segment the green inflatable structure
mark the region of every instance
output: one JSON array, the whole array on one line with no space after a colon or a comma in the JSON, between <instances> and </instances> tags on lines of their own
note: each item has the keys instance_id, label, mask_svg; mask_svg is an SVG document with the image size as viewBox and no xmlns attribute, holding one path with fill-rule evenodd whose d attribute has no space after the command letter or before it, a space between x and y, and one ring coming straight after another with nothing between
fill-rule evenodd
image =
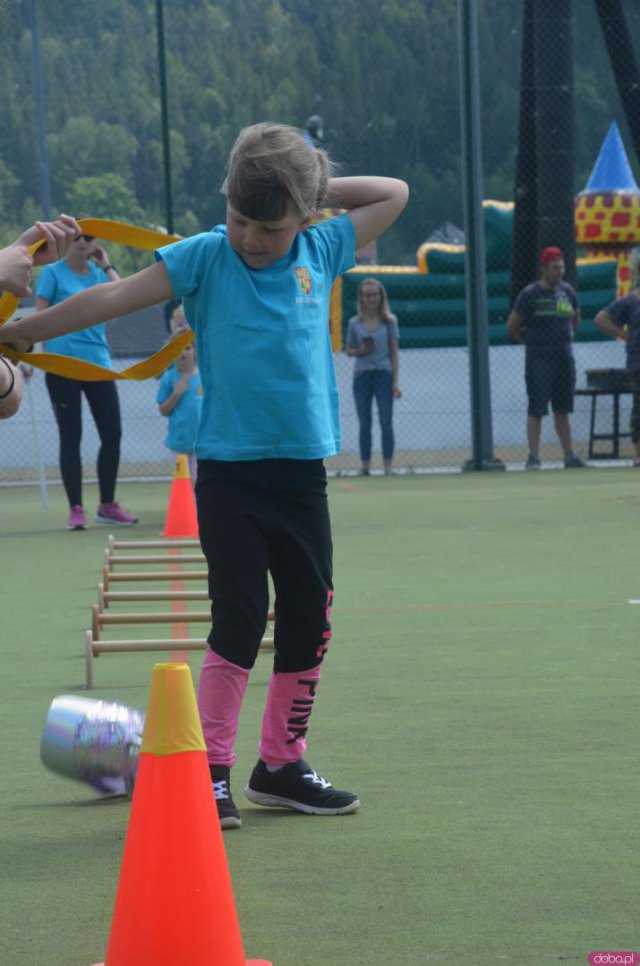
<instances>
[{"instance_id":1,"label":"green inflatable structure","mask_svg":"<svg viewBox=\"0 0 640 966\"><path fill-rule=\"evenodd\" d=\"M399 320L401 348L459 347L467 344L465 257L464 246L425 243L418 252L418 265L416 269L388 266L359 266L342 276L342 326L345 334L347 321L356 313L356 289L364 277L376 277L386 288L392 310ZM513 204L487 201L483 205L485 225L489 337L490 345L507 344L506 325L509 309L511 236L513 217ZM607 337L595 329L594 320L596 313L616 297L616 278L617 264L615 260L577 259L578 289L582 318L577 334L577 341L596 341Z\"/></svg>"}]
</instances>

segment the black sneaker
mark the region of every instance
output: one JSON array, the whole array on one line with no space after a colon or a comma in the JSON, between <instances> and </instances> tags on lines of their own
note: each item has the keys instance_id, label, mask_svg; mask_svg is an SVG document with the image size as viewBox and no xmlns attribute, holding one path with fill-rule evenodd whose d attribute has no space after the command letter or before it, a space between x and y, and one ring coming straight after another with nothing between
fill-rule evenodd
<instances>
[{"instance_id":1,"label":"black sneaker","mask_svg":"<svg viewBox=\"0 0 640 966\"><path fill-rule=\"evenodd\" d=\"M585 461L575 454L571 454L564 457L564 464L565 468L586 468L587 465Z\"/></svg>"},{"instance_id":2,"label":"black sneaker","mask_svg":"<svg viewBox=\"0 0 640 966\"><path fill-rule=\"evenodd\" d=\"M230 769L224 766L216 765L210 765L210 772L221 829L232 829L241 827L242 823L239 811L232 798L230 787Z\"/></svg>"},{"instance_id":3,"label":"black sneaker","mask_svg":"<svg viewBox=\"0 0 640 966\"><path fill-rule=\"evenodd\" d=\"M270 774L264 761L259 760L252 773L245 790L246 797L252 802L258 805L289 808L309 814L322 815L339 815L354 812L361 806L357 796L351 793L334 789L331 784L322 778L302 759L294 763L286 765Z\"/></svg>"}]
</instances>

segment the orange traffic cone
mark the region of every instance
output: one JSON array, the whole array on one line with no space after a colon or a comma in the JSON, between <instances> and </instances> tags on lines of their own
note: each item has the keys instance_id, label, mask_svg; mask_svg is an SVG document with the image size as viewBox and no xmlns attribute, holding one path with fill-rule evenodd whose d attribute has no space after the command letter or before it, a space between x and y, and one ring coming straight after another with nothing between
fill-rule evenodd
<instances>
[{"instance_id":1,"label":"orange traffic cone","mask_svg":"<svg viewBox=\"0 0 640 966\"><path fill-rule=\"evenodd\" d=\"M174 538L198 537L198 527L195 501L191 482L187 457L181 453L177 455L164 528L162 536Z\"/></svg>"},{"instance_id":2,"label":"orange traffic cone","mask_svg":"<svg viewBox=\"0 0 640 966\"><path fill-rule=\"evenodd\" d=\"M173 966L184 963L195 966L273 966L265 960L246 960L209 772L190 670L186 664L155 664L125 846L105 963L96 966Z\"/></svg>"}]
</instances>

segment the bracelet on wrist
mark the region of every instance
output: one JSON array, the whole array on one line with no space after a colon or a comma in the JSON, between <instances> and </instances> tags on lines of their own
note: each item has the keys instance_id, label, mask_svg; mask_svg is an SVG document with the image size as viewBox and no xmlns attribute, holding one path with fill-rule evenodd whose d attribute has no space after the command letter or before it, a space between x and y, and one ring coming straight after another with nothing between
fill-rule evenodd
<instances>
[{"instance_id":1,"label":"bracelet on wrist","mask_svg":"<svg viewBox=\"0 0 640 966\"><path fill-rule=\"evenodd\" d=\"M15 372L13 366L2 356L0 356L0 360L3 362L9 373L11 380L9 387L4 393L0 394L0 399L4 399L8 397L12 392L14 388L15 384Z\"/></svg>"},{"instance_id":2,"label":"bracelet on wrist","mask_svg":"<svg viewBox=\"0 0 640 966\"><path fill-rule=\"evenodd\" d=\"M110 270L116 271L113 265L109 264L103 268L103 270L105 273L109 271Z\"/></svg>"}]
</instances>

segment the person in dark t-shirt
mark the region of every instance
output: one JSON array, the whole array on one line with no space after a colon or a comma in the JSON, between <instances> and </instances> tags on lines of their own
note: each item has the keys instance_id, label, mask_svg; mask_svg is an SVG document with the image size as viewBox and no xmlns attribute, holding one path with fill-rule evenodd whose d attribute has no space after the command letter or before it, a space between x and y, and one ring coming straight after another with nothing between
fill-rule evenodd
<instances>
[{"instance_id":1,"label":"person in dark t-shirt","mask_svg":"<svg viewBox=\"0 0 640 966\"><path fill-rule=\"evenodd\" d=\"M624 341L626 349L626 367L629 373L633 395L633 401L630 419L630 434L635 450L634 466L640 467L640 285L631 293L614 301L606 308L597 313L595 320L596 327L607 334Z\"/></svg>"},{"instance_id":2,"label":"person in dark t-shirt","mask_svg":"<svg viewBox=\"0 0 640 966\"><path fill-rule=\"evenodd\" d=\"M565 468L577 468L586 466L583 460L574 453L569 415L573 412L573 402L575 386L575 364L572 347L574 335L580 320L580 309L575 290L563 280L565 265L562 250L556 247L549 247L542 250L540 258L541 267L539 280L525 287L518 296L507 322L507 332L510 340L525 344L525 377L528 400L527 431L529 454L525 467L528 471L541 467L539 453L542 417L547 415L549 402L552 406L555 429L563 450Z\"/></svg>"}]
</instances>

